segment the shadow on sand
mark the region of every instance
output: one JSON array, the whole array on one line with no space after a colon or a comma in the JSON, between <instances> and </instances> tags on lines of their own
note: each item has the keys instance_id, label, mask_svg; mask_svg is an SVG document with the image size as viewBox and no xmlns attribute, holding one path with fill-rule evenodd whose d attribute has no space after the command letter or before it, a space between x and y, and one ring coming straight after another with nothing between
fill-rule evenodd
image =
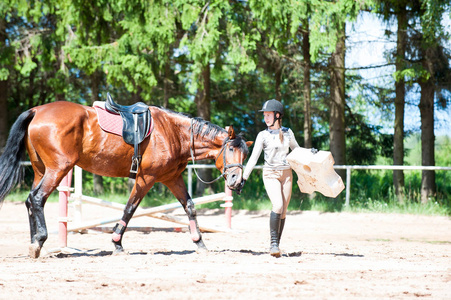
<instances>
[{"instance_id":1,"label":"shadow on sand","mask_svg":"<svg viewBox=\"0 0 451 300\"><path fill-rule=\"evenodd\" d=\"M127 255L131 256L146 255L163 255L167 256L178 255L189 255L197 253L195 250L188 250L178 251L170 250L166 251L164 250L154 251L144 252L146 251L125 252L120 254L116 254L112 251L104 251L97 249L93 249L89 250L78 250L71 253L51 253L46 257L65 258L90 257L122 256ZM281 257L300 257L304 255L325 255L329 256L340 257L363 258L365 256L360 254L344 253L330 253L310 252L297 251L293 252L283 253ZM264 255L265 256L269 254L267 251L257 251L246 249L237 250L235 249L226 249L222 250L211 250L206 254L224 254L233 253L238 255L240 254L258 256Z\"/></svg>"}]
</instances>

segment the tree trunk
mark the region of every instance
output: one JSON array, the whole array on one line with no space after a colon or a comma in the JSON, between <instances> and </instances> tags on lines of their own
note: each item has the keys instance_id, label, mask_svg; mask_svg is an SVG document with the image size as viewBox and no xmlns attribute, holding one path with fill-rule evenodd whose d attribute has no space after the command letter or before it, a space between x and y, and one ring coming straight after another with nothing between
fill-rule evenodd
<instances>
[{"instance_id":1,"label":"tree trunk","mask_svg":"<svg viewBox=\"0 0 451 300\"><path fill-rule=\"evenodd\" d=\"M170 89L171 84L170 83L171 68L170 61L169 61L165 63L164 72L164 79L163 88L164 92L163 99L163 106L164 108L168 108L169 107ZM169 56L169 52L168 50L168 54Z\"/></svg>"},{"instance_id":2,"label":"tree trunk","mask_svg":"<svg viewBox=\"0 0 451 300\"><path fill-rule=\"evenodd\" d=\"M210 66L211 65L207 64L202 71L200 80L201 84L199 85L197 93L195 98L195 102L197 107L197 112L198 116L207 121L211 121L211 106L210 83ZM196 196L202 196L207 188L210 195L214 193L211 186L203 183L198 179L196 187ZM199 176L205 181L212 181L212 169L197 169ZM199 163L207 163L205 162L199 161Z\"/></svg>"},{"instance_id":3,"label":"tree trunk","mask_svg":"<svg viewBox=\"0 0 451 300\"><path fill-rule=\"evenodd\" d=\"M5 80L7 81L0 81L0 154L3 153L3 149L6 143L6 142L8 135L8 95L8 90L7 86L9 81Z\"/></svg>"},{"instance_id":4,"label":"tree trunk","mask_svg":"<svg viewBox=\"0 0 451 300\"><path fill-rule=\"evenodd\" d=\"M0 83L0 154L2 153L8 136L8 80L2 80ZM6 22L4 18L0 18L0 44L2 48L6 47L6 41L7 37L6 32Z\"/></svg>"},{"instance_id":5,"label":"tree trunk","mask_svg":"<svg viewBox=\"0 0 451 300\"><path fill-rule=\"evenodd\" d=\"M100 87L102 79L102 75L100 71L95 71L94 73L90 75L91 91L91 103L92 105L95 101L99 101L101 100L99 94L100 96Z\"/></svg>"},{"instance_id":6,"label":"tree trunk","mask_svg":"<svg viewBox=\"0 0 451 300\"><path fill-rule=\"evenodd\" d=\"M281 87L282 79L282 68L281 63L279 58L278 60L275 64L275 99L279 101L282 101Z\"/></svg>"},{"instance_id":7,"label":"tree trunk","mask_svg":"<svg viewBox=\"0 0 451 300\"><path fill-rule=\"evenodd\" d=\"M303 85L304 107L304 148L312 148L312 132L311 109L311 86L310 77L311 61L310 52L309 29L309 25L308 20L304 20L303 23L304 27L302 48L304 60Z\"/></svg>"},{"instance_id":8,"label":"tree trunk","mask_svg":"<svg viewBox=\"0 0 451 300\"><path fill-rule=\"evenodd\" d=\"M58 42L56 48L55 53L57 53L57 58L56 63L57 63L55 71L56 70L63 70L64 68L64 62L65 58L64 55L64 51L60 42ZM67 100L66 97L64 90L63 90L60 88L55 91L55 100L58 101L63 101Z\"/></svg>"},{"instance_id":9,"label":"tree trunk","mask_svg":"<svg viewBox=\"0 0 451 300\"><path fill-rule=\"evenodd\" d=\"M435 139L434 134L434 94L435 92L432 77L423 82L420 82L421 90L421 95L419 107L421 118L421 131L422 165L425 166L435 166L434 149L434 143ZM427 203L430 199L430 198L435 196L436 192L435 177L435 171L422 171L421 194L421 203Z\"/></svg>"},{"instance_id":10,"label":"tree trunk","mask_svg":"<svg viewBox=\"0 0 451 300\"><path fill-rule=\"evenodd\" d=\"M395 113L394 134L393 165L404 165L404 120L405 98L405 83L404 78L399 78L395 84ZM407 14L405 5L400 10L397 17L398 21L397 38L396 68L396 72L400 72L404 70L407 32ZM393 170L393 181L395 189L395 193L399 202L404 202L404 174L402 170Z\"/></svg>"},{"instance_id":11,"label":"tree trunk","mask_svg":"<svg viewBox=\"0 0 451 300\"><path fill-rule=\"evenodd\" d=\"M132 93L132 95L130 99L131 101L132 102L128 104L130 105L139 102L143 102L143 99L141 95L142 91L142 89L139 85L137 88L137 91Z\"/></svg>"},{"instance_id":12,"label":"tree trunk","mask_svg":"<svg viewBox=\"0 0 451 300\"><path fill-rule=\"evenodd\" d=\"M91 91L91 102L93 103L96 101L100 101L100 96L99 98L100 91L101 79L102 73L101 75L100 71L96 71L90 75ZM93 191L95 195L100 195L104 193L104 188L103 177L99 175L93 174Z\"/></svg>"},{"instance_id":13,"label":"tree trunk","mask_svg":"<svg viewBox=\"0 0 451 300\"><path fill-rule=\"evenodd\" d=\"M345 123L345 26L344 23L342 29L338 32L339 37L336 46L335 52L331 56L331 88L330 120L329 124L330 136L330 150L337 165L345 165L346 163ZM338 170L337 172L345 181L346 172L345 170Z\"/></svg>"}]
</instances>

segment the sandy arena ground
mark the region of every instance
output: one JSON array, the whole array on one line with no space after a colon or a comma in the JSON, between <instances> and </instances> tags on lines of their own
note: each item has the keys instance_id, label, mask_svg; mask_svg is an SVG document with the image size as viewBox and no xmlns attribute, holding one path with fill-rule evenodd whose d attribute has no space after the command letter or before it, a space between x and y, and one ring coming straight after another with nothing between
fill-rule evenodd
<instances>
[{"instance_id":1,"label":"sandy arena ground","mask_svg":"<svg viewBox=\"0 0 451 300\"><path fill-rule=\"evenodd\" d=\"M407 299L412 298L451 299L451 218L407 215L293 212L288 215L281 245L284 255L279 259L268 255L269 235L269 212L234 211L232 219L233 233L204 233L203 238L210 251L207 255L198 255L187 231L175 232L169 229L173 224L147 217L133 219L130 226L154 227L151 232L127 231L122 242L129 255L112 255L111 234L90 231L86 234L69 234L67 246L83 251L75 254L49 253L58 247L57 220L58 203L49 203L46 207L46 217L50 235L39 259L28 258L29 231L25 206L21 203L5 202L0 210L0 299L251 299L291 299L314 298L318 299L379 298ZM224 226L226 222L223 210L198 210L198 219L201 226ZM83 220L122 216L120 211L89 205L83 205ZM173 216L184 217L184 212L179 209L172 212Z\"/></svg>"}]
</instances>

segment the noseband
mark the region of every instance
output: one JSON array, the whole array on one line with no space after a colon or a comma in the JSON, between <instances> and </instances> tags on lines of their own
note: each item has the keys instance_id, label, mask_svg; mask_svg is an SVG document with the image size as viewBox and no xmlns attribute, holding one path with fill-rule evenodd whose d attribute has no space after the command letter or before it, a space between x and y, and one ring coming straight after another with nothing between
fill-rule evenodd
<instances>
[{"instance_id":1,"label":"noseband","mask_svg":"<svg viewBox=\"0 0 451 300\"><path fill-rule=\"evenodd\" d=\"M226 153L225 149L230 142L234 141L234 139L229 139L228 136L220 151L215 159L215 166L217 161L221 154L222 152L223 156L223 169L221 175L220 175L215 179L211 181L205 181L201 179L196 170L194 167L194 171L197 177L202 183L206 184L210 184L215 182L221 178L226 174L226 170L230 168L237 167L243 169L243 165L239 163L229 164L227 164L226 157ZM190 134L190 151L193 163L193 165L195 164L194 155L194 144L193 123L193 119L191 123Z\"/></svg>"},{"instance_id":2,"label":"noseband","mask_svg":"<svg viewBox=\"0 0 451 300\"><path fill-rule=\"evenodd\" d=\"M226 149L228 144L234 141L234 139L231 139L227 138L221 150L215 160L215 164L217 160L222 151L223 155L223 169L222 173L225 174L225 171L230 168L237 167L243 169L243 165L241 163L227 164L226 157L226 153L225 149Z\"/></svg>"}]
</instances>

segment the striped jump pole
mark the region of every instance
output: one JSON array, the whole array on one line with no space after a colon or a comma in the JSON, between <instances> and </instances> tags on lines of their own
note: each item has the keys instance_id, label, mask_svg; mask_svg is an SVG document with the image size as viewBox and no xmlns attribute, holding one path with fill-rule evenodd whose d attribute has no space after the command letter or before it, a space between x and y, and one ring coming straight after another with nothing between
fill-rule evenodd
<instances>
[{"instance_id":1,"label":"striped jump pole","mask_svg":"<svg viewBox=\"0 0 451 300\"><path fill-rule=\"evenodd\" d=\"M226 195L223 200L225 201L221 206L225 208L225 210L226 224L227 228L231 229L231 225L232 209L233 204L232 201L233 199L232 192L233 191L228 188L227 183L225 183L225 193Z\"/></svg>"},{"instance_id":2,"label":"striped jump pole","mask_svg":"<svg viewBox=\"0 0 451 300\"><path fill-rule=\"evenodd\" d=\"M58 229L59 241L59 245L62 249L67 247L67 233L68 211L68 201L70 193L73 189L71 187L72 176L73 170L71 169L68 173L62 180L59 185L57 189L59 192L59 216L58 220L59 224Z\"/></svg>"}]
</instances>

